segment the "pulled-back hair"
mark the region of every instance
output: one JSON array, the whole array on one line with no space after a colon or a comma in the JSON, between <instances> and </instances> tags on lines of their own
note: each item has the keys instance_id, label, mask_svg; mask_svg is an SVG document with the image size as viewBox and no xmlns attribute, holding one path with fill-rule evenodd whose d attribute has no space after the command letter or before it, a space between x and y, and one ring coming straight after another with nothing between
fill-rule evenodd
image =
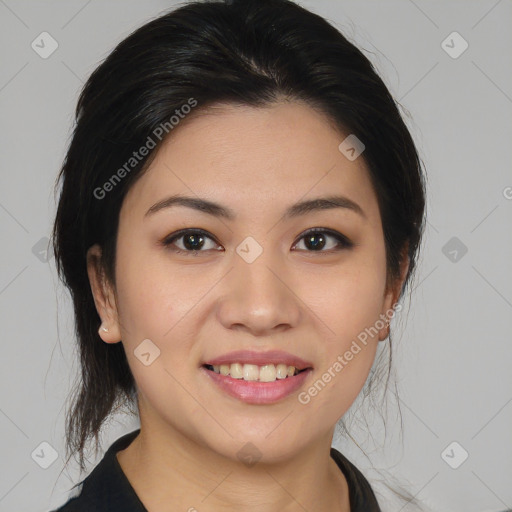
<instances>
[{"instance_id":1,"label":"pulled-back hair","mask_svg":"<svg viewBox=\"0 0 512 512\"><path fill-rule=\"evenodd\" d=\"M80 454L80 468L84 469L84 449L89 439L95 438L97 447L100 430L106 419L121 406L135 407L136 387L121 343L111 344L103 343L98 333L101 321L96 309L87 273L86 252L95 243L102 247L102 266L108 279L115 284L116 241L120 208L126 193L148 167L166 136L172 137L172 117L184 112L183 105L190 105L191 115L218 103L264 107L280 101L301 101L322 113L343 133L354 135L366 145L362 157L367 165L379 205L385 243L388 283L398 279L403 258L408 257L409 267L400 298L409 284L414 271L424 226L425 186L421 162L411 136L401 116L397 104L365 55L323 18L288 0L192 1L152 20L136 30L121 42L95 70L84 85L77 104L74 131L55 186L62 186L52 235L58 273L72 295L82 376L74 389L72 407L68 410L66 428L67 454ZM126 167L136 149L148 144L148 136L155 144L148 154ZM124 166L123 178L112 184L112 178ZM106 182L111 184L107 197L101 198ZM392 360L390 339L388 370Z\"/></svg>"}]
</instances>

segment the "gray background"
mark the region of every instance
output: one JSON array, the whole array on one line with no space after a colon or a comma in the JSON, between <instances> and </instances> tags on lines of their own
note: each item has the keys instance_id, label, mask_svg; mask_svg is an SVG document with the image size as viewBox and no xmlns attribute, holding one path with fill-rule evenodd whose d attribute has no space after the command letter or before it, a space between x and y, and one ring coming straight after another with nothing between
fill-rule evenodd
<instances>
[{"instance_id":1,"label":"gray background","mask_svg":"<svg viewBox=\"0 0 512 512\"><path fill-rule=\"evenodd\" d=\"M384 511L413 510L412 506L394 503L377 480L385 469L434 511L497 511L512 507L512 314L512 130L511 1L372 1L311 0L298 2L328 18L370 58L394 95L400 101L428 172L428 225L409 313L407 300L395 337L396 371L404 429L403 440L399 436L399 421L393 411L387 418L388 437L384 440L382 421L370 415L370 434L363 425L351 431L376 466L376 471L353 442L336 435L334 444L363 470L377 490ZM43 248L50 233L55 207L52 187L71 133L73 114L80 87L102 58L134 29L176 3L169 1L26 1L0 0L0 29L1 47L0 92L1 123L0 224L2 243L0 275L0 310L2 343L0 419L1 445L0 511L44 512L64 502L77 474L74 464L61 473L64 460L64 412L69 390L78 368L73 346L73 319L69 296L57 280L53 258L46 262ZM104 449L116 438L138 426L137 419L119 415L107 427L102 438ZM56 52L43 60L30 45L45 30L59 43ZM46 470L40 467L30 455L46 440L59 456ZM470 45L464 53L453 59L441 45L454 30ZM470 455L456 470L444 461L459 462L462 448ZM448 40L452 53L462 48L460 39ZM444 450L455 440L458 446L443 457ZM90 468L102 457L91 453ZM388 410L396 411L396 399L391 399Z\"/></svg>"}]
</instances>

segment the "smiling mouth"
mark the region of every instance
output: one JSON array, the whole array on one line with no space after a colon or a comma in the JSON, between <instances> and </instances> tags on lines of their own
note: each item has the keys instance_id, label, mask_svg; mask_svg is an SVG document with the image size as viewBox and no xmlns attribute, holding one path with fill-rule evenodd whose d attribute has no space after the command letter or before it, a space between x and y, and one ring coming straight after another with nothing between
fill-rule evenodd
<instances>
[{"instance_id":1,"label":"smiling mouth","mask_svg":"<svg viewBox=\"0 0 512 512\"><path fill-rule=\"evenodd\" d=\"M304 368L299 370L298 368L284 364L280 364L276 365L272 364L260 365L234 363L230 364L215 365L205 364L202 367L214 373L240 380L264 382L273 382L290 378L295 376L305 371L312 369L311 367Z\"/></svg>"}]
</instances>

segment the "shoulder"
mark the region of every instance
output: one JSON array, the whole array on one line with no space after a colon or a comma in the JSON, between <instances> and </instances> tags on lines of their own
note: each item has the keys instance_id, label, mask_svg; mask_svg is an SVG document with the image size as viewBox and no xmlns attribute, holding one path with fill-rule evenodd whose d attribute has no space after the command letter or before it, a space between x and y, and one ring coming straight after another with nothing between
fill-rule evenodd
<instances>
[{"instance_id":1,"label":"shoulder","mask_svg":"<svg viewBox=\"0 0 512 512\"><path fill-rule=\"evenodd\" d=\"M95 507L96 504L91 502L90 494L82 492L83 482L82 482L79 487L78 493L75 492L71 497L68 497L68 500L62 505L58 508L49 512L82 512L94 510L100 510Z\"/></svg>"},{"instance_id":2,"label":"shoulder","mask_svg":"<svg viewBox=\"0 0 512 512\"><path fill-rule=\"evenodd\" d=\"M79 497L75 497L70 499L63 505L57 509L53 510L49 512L82 512L88 509L83 502Z\"/></svg>"},{"instance_id":3,"label":"shoulder","mask_svg":"<svg viewBox=\"0 0 512 512\"><path fill-rule=\"evenodd\" d=\"M146 510L138 498L123 472L116 458L116 453L130 444L140 431L140 428L123 436L115 441L106 452L100 462L86 478L75 487L68 499L61 507L49 512L115 512L119 511L126 512L145 512Z\"/></svg>"},{"instance_id":4,"label":"shoulder","mask_svg":"<svg viewBox=\"0 0 512 512\"><path fill-rule=\"evenodd\" d=\"M331 448L331 456L345 476L349 489L349 494L351 509L352 512L382 512L372 488L370 484L366 478L356 466L347 459L344 455L334 448Z\"/></svg>"},{"instance_id":5,"label":"shoulder","mask_svg":"<svg viewBox=\"0 0 512 512\"><path fill-rule=\"evenodd\" d=\"M49 512L77 512L81 509L77 507L76 502L76 498L75 498L68 500L65 504L57 509L53 509L53 510Z\"/></svg>"}]
</instances>

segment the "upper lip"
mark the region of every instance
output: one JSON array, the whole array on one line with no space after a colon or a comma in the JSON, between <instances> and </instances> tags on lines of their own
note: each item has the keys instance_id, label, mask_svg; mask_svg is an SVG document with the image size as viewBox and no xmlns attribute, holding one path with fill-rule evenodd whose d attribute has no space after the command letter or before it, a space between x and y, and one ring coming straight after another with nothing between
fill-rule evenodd
<instances>
[{"instance_id":1,"label":"upper lip","mask_svg":"<svg viewBox=\"0 0 512 512\"><path fill-rule=\"evenodd\" d=\"M231 364L233 363L261 365L270 364L285 364L289 366L293 366L299 370L312 367L312 363L308 362L297 356L280 350L274 350L262 352L258 352L246 350L240 350L228 353L205 362L202 364L213 365Z\"/></svg>"}]
</instances>

